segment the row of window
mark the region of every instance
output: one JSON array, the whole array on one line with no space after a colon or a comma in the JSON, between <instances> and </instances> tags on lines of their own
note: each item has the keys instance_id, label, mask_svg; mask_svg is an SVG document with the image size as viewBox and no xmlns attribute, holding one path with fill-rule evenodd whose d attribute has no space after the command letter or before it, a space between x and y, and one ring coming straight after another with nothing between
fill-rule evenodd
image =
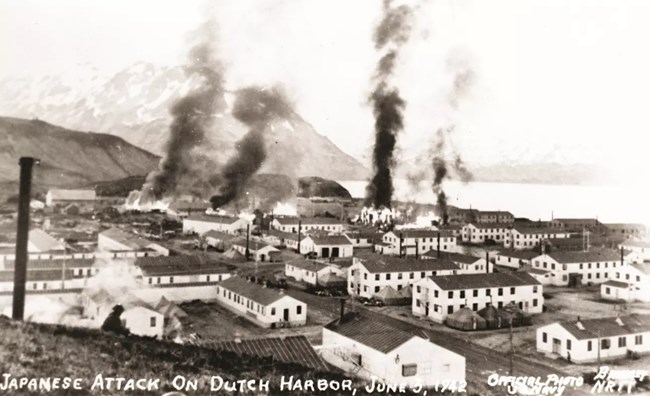
<instances>
[{"instance_id":1,"label":"row of window","mask_svg":"<svg viewBox=\"0 0 650 396\"><path fill-rule=\"evenodd\" d=\"M248 309L254 311L263 315L266 315L266 307L260 304L248 299L241 296L226 289L222 289L222 295L226 298L236 303L246 307ZM299 315L302 313L302 305L296 305L296 314ZM275 317L276 313L276 307L271 307L270 315ZM217 286L216 290L218 295L220 292L220 288Z\"/></svg>"},{"instance_id":2,"label":"row of window","mask_svg":"<svg viewBox=\"0 0 650 396\"><path fill-rule=\"evenodd\" d=\"M621 273L617 272L615 277L617 278L615 279L620 279L621 277ZM641 281L641 277L638 275L635 278L637 283ZM630 274L625 274L625 280L630 280Z\"/></svg>"},{"instance_id":3,"label":"row of window","mask_svg":"<svg viewBox=\"0 0 650 396\"><path fill-rule=\"evenodd\" d=\"M504 296L504 288L497 288L497 296ZM479 297L479 289L472 289L472 297ZM459 290L459 298L465 298L467 290ZM454 298L456 292L452 291L448 291L447 294L449 299ZM516 287L510 287L510 295L516 294ZM485 296L491 296L491 289L485 289ZM538 293L538 286L534 284L533 289L533 293ZM439 290L434 290L434 298L438 298L439 294ZM421 293L421 286L417 285L416 288L416 293Z\"/></svg>"},{"instance_id":4,"label":"row of window","mask_svg":"<svg viewBox=\"0 0 650 396\"><path fill-rule=\"evenodd\" d=\"M406 279L406 275L408 274L408 279L415 279L416 272L407 272L403 273L384 273L384 280L388 280L395 279L399 280ZM419 274L419 279L427 278L427 272L422 270ZM375 274L374 279L376 282L381 280L381 274ZM437 271L429 271L430 276L437 276ZM364 280L368 280L369 276L368 273L364 273L363 276ZM350 275L354 277L357 270L351 270ZM456 271L454 269L453 274L456 274ZM394 278L393 278L392 274L396 274Z\"/></svg>"},{"instance_id":5,"label":"row of window","mask_svg":"<svg viewBox=\"0 0 650 396\"><path fill-rule=\"evenodd\" d=\"M456 310L457 305L447 305L446 310L448 315L453 314ZM439 313L445 312L444 306L436 304L434 304L434 312ZM482 308L479 305L479 303L474 303L470 306L473 311L477 311ZM516 303L513 299L509 304L517 304L521 310L524 308L524 302ZM505 304L502 300L497 303L497 308L502 309ZM532 299L532 307L538 307L538 299ZM416 307L421 307L422 303L418 298L416 301ZM467 306L464 304L460 304L457 309L462 309ZM487 301L484 305L484 307L488 307L491 303ZM526 308L528 305L528 301L525 304Z\"/></svg>"},{"instance_id":6,"label":"row of window","mask_svg":"<svg viewBox=\"0 0 650 396\"><path fill-rule=\"evenodd\" d=\"M542 267L543 268L548 268L548 264L546 261L542 262L535 260L533 265L538 268ZM587 263L587 269L592 269L592 264L596 264L595 265L596 270L601 268L601 262L595 263ZM567 272L568 268L568 264L562 264L562 270ZM557 268L555 263L551 263L550 267L553 271ZM608 268L610 263L604 261L603 268ZM616 268L618 264L617 262L611 262L612 268ZM582 270L584 269L584 263L579 263L579 269Z\"/></svg>"},{"instance_id":7,"label":"row of window","mask_svg":"<svg viewBox=\"0 0 650 396\"><path fill-rule=\"evenodd\" d=\"M601 350L610 348L612 339L608 338L603 338L599 340L601 344L600 347ZM617 338L617 344L619 348L627 347L627 337L622 336ZM643 335L634 335L634 345L642 345L643 341ZM591 340L587 340L587 351L593 351L593 344ZM548 340L548 336L546 332L542 332L542 342L547 344ZM572 348L572 343L570 339L566 339L566 349L570 351Z\"/></svg>"}]
</instances>

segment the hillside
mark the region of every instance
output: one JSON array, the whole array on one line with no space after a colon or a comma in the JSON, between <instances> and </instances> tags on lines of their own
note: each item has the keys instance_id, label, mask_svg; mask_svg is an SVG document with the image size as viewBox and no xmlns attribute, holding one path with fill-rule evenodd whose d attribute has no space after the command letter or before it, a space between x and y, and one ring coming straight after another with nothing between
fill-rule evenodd
<instances>
[{"instance_id":1,"label":"hillside","mask_svg":"<svg viewBox=\"0 0 650 396\"><path fill-rule=\"evenodd\" d=\"M118 136L132 144L162 156L171 121L169 111L170 105L191 89L194 83L186 80L180 67L160 67L147 63L138 63L111 76L101 76L92 67L82 67L68 75L46 76L41 79L16 79L0 81L0 115L40 119L75 130L104 132ZM273 124L266 135L266 143L269 154L261 172L283 174L293 177L316 176L340 180L363 180L370 173L360 162L343 152L327 138L319 133L307 122L294 112L289 119ZM229 93L220 101L226 105L221 113L215 114L214 127L208 134L210 141L204 143L203 153L220 163L225 161L236 143L247 130L229 113L235 93Z\"/></svg>"},{"instance_id":2,"label":"hillside","mask_svg":"<svg viewBox=\"0 0 650 396\"><path fill-rule=\"evenodd\" d=\"M298 196L305 198L319 197L320 198L336 198L351 199L351 193L337 182L332 180L328 180L318 177L304 177L299 179L299 189Z\"/></svg>"},{"instance_id":3,"label":"hillside","mask_svg":"<svg viewBox=\"0 0 650 396\"><path fill-rule=\"evenodd\" d=\"M62 128L40 121L0 117L0 184L16 184L19 177L18 159L23 156L31 156L40 159L40 165L34 169L34 190L39 191L54 186L91 186L95 183L145 175L156 167L159 160L157 156L138 148L115 136L103 134L78 132Z\"/></svg>"}]
</instances>

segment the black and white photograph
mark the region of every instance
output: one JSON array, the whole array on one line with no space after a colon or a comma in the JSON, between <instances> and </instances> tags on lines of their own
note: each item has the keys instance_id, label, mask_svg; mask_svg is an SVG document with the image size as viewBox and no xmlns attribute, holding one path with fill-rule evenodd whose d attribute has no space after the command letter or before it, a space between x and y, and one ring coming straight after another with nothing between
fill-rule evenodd
<instances>
[{"instance_id":1,"label":"black and white photograph","mask_svg":"<svg viewBox=\"0 0 650 396\"><path fill-rule=\"evenodd\" d=\"M0 375L0 395L113 395L186 396L217 395L650 395L650 116L650 1L639 0L0 0Z\"/></svg>"}]
</instances>

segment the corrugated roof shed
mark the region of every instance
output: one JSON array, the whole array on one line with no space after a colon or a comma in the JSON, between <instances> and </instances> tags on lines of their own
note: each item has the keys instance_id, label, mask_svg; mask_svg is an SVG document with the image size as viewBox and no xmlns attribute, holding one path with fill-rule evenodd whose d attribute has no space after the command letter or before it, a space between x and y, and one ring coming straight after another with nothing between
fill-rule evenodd
<instances>
[{"instance_id":1,"label":"corrugated roof shed","mask_svg":"<svg viewBox=\"0 0 650 396\"><path fill-rule=\"evenodd\" d=\"M429 278L443 290L462 290L486 288L501 287L510 287L530 285L539 285L540 283L529 274L525 272L513 272L511 273L487 273L452 275L431 277Z\"/></svg>"},{"instance_id":2,"label":"corrugated roof shed","mask_svg":"<svg viewBox=\"0 0 650 396\"><path fill-rule=\"evenodd\" d=\"M207 341L202 345L216 350L225 350L241 355L264 357L269 357L278 362L295 363L318 370L327 371L328 367L315 351L305 336L299 335L293 336L236 341L214 342Z\"/></svg>"},{"instance_id":3,"label":"corrugated roof shed","mask_svg":"<svg viewBox=\"0 0 650 396\"><path fill-rule=\"evenodd\" d=\"M622 316L618 318L614 317L591 319L584 319L579 321L583 329L578 326L578 321L573 320L569 321L559 322L560 325L579 340L596 338L622 336L632 334L650 331L650 315L634 315Z\"/></svg>"},{"instance_id":4,"label":"corrugated roof shed","mask_svg":"<svg viewBox=\"0 0 650 396\"><path fill-rule=\"evenodd\" d=\"M263 286L253 282L249 282L237 276L234 276L226 280L219 282L218 285L223 288L233 292L260 304L264 306L267 306L287 296L284 293L277 289L264 288Z\"/></svg>"}]
</instances>

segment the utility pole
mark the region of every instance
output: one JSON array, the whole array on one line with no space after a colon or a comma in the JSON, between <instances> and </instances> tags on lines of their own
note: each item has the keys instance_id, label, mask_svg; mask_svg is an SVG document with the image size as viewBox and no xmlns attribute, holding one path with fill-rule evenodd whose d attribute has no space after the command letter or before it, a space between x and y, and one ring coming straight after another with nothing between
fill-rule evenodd
<instances>
[{"instance_id":1,"label":"utility pole","mask_svg":"<svg viewBox=\"0 0 650 396\"><path fill-rule=\"evenodd\" d=\"M513 335L513 316L512 318L513 313L511 311L510 315L509 324L509 337L510 349L509 370L509 375L513 376L513 358L514 354Z\"/></svg>"},{"instance_id":2,"label":"utility pole","mask_svg":"<svg viewBox=\"0 0 650 396\"><path fill-rule=\"evenodd\" d=\"M598 373L600 371L601 363L601 345L600 334L600 330L598 330L596 331L597 339L597 369Z\"/></svg>"}]
</instances>

